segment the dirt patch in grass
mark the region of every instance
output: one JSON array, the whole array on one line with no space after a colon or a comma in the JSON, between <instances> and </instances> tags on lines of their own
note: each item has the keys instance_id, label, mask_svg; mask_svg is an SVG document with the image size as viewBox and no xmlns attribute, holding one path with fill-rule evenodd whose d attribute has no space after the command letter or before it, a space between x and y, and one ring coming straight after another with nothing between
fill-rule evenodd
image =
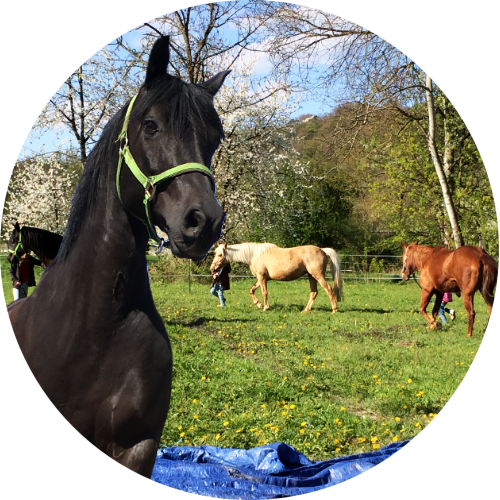
<instances>
[{"instance_id":1,"label":"dirt patch in grass","mask_svg":"<svg viewBox=\"0 0 500 500\"><path fill-rule=\"evenodd\" d=\"M411 340L405 339L407 340L402 340L404 341L394 343L394 346L399 347L410 347L415 345L415 342Z\"/></svg>"}]
</instances>

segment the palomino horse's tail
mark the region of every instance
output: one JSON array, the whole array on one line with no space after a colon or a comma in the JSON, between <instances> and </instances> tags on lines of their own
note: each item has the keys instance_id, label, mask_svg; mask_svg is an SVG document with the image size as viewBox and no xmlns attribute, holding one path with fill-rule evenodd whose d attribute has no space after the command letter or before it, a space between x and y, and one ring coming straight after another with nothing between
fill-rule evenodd
<instances>
[{"instance_id":1,"label":"palomino horse's tail","mask_svg":"<svg viewBox=\"0 0 500 500\"><path fill-rule=\"evenodd\" d=\"M332 292L337 301L341 301L343 296L342 283L340 260L338 255L336 251L331 248L322 248L322 251L329 257L330 263L330 270L332 274L333 284Z\"/></svg>"},{"instance_id":2,"label":"palomino horse's tail","mask_svg":"<svg viewBox=\"0 0 500 500\"><path fill-rule=\"evenodd\" d=\"M482 256L481 260L483 264L483 275L481 293L486 303L491 306L494 300L493 291L494 287L496 286L498 273L498 267L496 261L489 254L485 253Z\"/></svg>"}]
</instances>

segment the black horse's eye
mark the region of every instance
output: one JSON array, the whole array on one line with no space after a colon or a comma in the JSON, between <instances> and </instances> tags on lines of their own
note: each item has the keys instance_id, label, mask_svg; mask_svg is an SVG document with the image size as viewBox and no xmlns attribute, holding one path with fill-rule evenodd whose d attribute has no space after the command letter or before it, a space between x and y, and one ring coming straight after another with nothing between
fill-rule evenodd
<instances>
[{"instance_id":1,"label":"black horse's eye","mask_svg":"<svg viewBox=\"0 0 500 500\"><path fill-rule=\"evenodd\" d=\"M144 129L145 133L149 135L153 135L158 129L157 125L154 121L150 120L146 120L144 123Z\"/></svg>"}]
</instances>

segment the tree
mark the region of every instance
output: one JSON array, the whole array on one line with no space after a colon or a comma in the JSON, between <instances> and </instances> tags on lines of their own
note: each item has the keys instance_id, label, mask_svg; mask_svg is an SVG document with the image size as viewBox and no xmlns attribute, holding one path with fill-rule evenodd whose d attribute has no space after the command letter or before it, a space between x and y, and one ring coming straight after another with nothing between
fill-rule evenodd
<instances>
[{"instance_id":1,"label":"tree","mask_svg":"<svg viewBox=\"0 0 500 500\"><path fill-rule=\"evenodd\" d=\"M169 33L172 55L168 72L194 84L202 82L222 69L232 69L231 73L215 98L215 105L225 130L225 139L212 160L212 169L217 188L217 198L227 215L224 223L223 236L232 232L236 238L244 235L250 213L255 206L261 185L258 180L270 176L278 157L283 157L285 129L294 107L290 100L290 83L288 75L282 71L275 72L272 76L263 78L253 74L258 52L265 49L263 26L277 8L273 3L233 1L187 8L161 17L139 28L145 33L143 48L137 49L126 44L124 40L117 41L126 51L138 60L142 60L154 38ZM259 16L253 15L257 4L259 8Z\"/></svg>"},{"instance_id":2,"label":"tree","mask_svg":"<svg viewBox=\"0 0 500 500\"><path fill-rule=\"evenodd\" d=\"M237 60L249 52L258 52L263 50L264 35L263 26L274 14L277 8L273 2L264 2L252 0L246 1L237 0L219 3L212 3L187 8L160 17L149 23L144 24L140 29L145 30L146 46L150 44L154 38L161 34L168 34L170 38L171 53L170 68L171 73L191 83L200 83L222 69L228 69L237 64ZM138 54L132 47L127 47L130 52L143 57L142 53ZM258 7L259 16L254 15Z\"/></svg>"},{"instance_id":3,"label":"tree","mask_svg":"<svg viewBox=\"0 0 500 500\"><path fill-rule=\"evenodd\" d=\"M350 100L358 100L368 104L368 109L377 110L383 107L397 110L406 120L402 127L414 122L426 139L428 154L438 177L442 196L455 246L464 244L457 213L455 185L461 167L455 156L456 146L467 140L462 124L463 116L457 120L468 108L470 95L479 90L496 86L498 75L493 62L499 46L500 7L497 2L486 0L428 1L405 0L365 2L347 2L343 0L306 0L302 2L291 1L281 10L274 26L276 35L275 50L281 60L298 58L309 67L321 56L329 68L328 81L343 79L342 91L347 93ZM427 107L419 106L424 101Z\"/></svg>"},{"instance_id":4,"label":"tree","mask_svg":"<svg viewBox=\"0 0 500 500\"><path fill-rule=\"evenodd\" d=\"M34 158L30 158L17 162L9 184L2 222L4 237L9 236L12 226L16 221L23 225L28 225L48 230L62 235L65 230L77 178L77 174L71 166L62 162L59 154L52 154L46 157L41 155Z\"/></svg>"},{"instance_id":5,"label":"tree","mask_svg":"<svg viewBox=\"0 0 500 500\"><path fill-rule=\"evenodd\" d=\"M130 76L132 59L120 34L107 19L111 16L114 3L95 0L83 3L76 0L20 0L19 8L10 10L4 14L6 20L0 24L0 33L6 48L0 56L0 92L11 110L15 110L25 118L12 126L12 133L30 130L41 130L61 128L71 133L78 146L80 161L84 164L87 158L88 149L103 126L129 94L124 93L125 85Z\"/></svg>"}]
</instances>

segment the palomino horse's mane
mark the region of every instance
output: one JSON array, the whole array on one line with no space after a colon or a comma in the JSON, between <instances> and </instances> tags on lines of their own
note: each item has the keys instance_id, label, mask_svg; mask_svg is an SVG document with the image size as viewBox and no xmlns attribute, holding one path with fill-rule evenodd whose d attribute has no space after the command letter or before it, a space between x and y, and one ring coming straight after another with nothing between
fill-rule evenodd
<instances>
[{"instance_id":1,"label":"palomino horse's mane","mask_svg":"<svg viewBox=\"0 0 500 500\"><path fill-rule=\"evenodd\" d=\"M239 244L228 245L226 251L226 256L229 262L238 262L248 264L252 261L252 259L274 248L280 248L276 245L271 243L262 243L247 242Z\"/></svg>"}]
</instances>

